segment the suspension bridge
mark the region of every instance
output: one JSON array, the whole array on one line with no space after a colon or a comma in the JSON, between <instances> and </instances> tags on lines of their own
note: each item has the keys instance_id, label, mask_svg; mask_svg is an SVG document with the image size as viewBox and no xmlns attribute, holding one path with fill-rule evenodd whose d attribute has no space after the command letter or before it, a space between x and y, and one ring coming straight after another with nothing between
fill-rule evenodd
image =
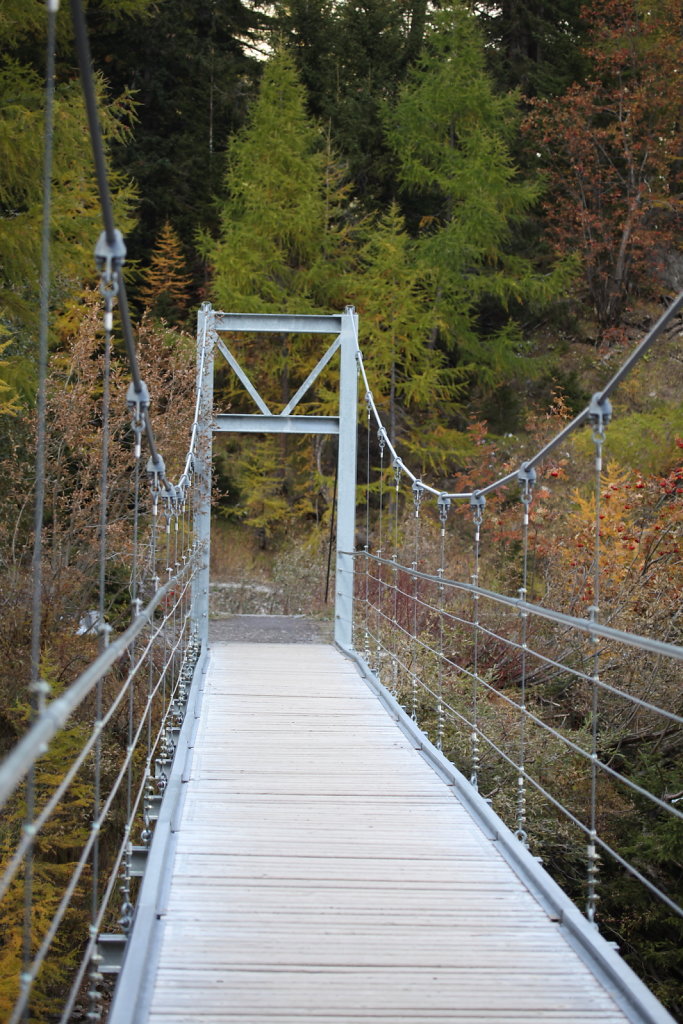
<instances>
[{"instance_id":1,"label":"suspension bridge","mask_svg":"<svg viewBox=\"0 0 683 1024\"><path fill-rule=\"evenodd\" d=\"M682 910L652 873L617 849L601 813L600 786L623 788L659 819L681 822L677 804L605 758L600 749L600 718L619 709L668 729L683 724L677 709L653 703L642 685L644 668L655 663L659 678L679 669L683 648L655 638L626 632L600 620L602 449L611 413L608 397L683 305L683 296L663 316L612 379L581 413L521 466L475 492L449 493L430 488L402 462L386 433L365 375L355 311L332 316L263 316L219 313L205 303L198 316L196 403L187 458L178 484L167 479L159 451L146 461L150 498L135 516L137 562L144 561L153 596L144 604L142 581L132 589L133 621L118 637L104 634L100 656L52 702L40 688L34 723L0 768L0 800L24 796L29 814L0 882L4 896L27 870L42 831L82 771L97 777L89 834L51 920L39 924L27 883L27 955L10 1021L25 1018L70 912L92 885L89 929L60 1018L66 1024L85 1001L91 1020L104 1016L109 978L118 978L107 1014L111 1022L432 1020L667 1021L673 1019L597 930L602 861L611 859L675 914ZM212 438L226 432L325 432L338 437L338 504L334 645L208 642ZM593 604L587 619L528 600L529 525L536 468L586 423L592 433L595 506ZM261 332L331 335L332 341L283 411L271 411L224 338ZM519 588L511 593L485 588L480 577L487 497L512 486L520 506ZM575 830L585 859L583 914L535 857L532 821L540 799L547 803L558 831ZM531 692L547 669L588 700L590 728L585 735L560 727ZM40 760L73 714L97 694L90 734L46 795ZM337 354L340 380L338 417L297 415L297 404ZM214 359L226 359L259 411L226 415L213 409ZM463 581L445 573L457 502L471 515L471 573ZM501 658L514 654L519 670L514 689L497 687L483 662L486 642L494 638ZM127 740L115 773L100 764L106 730L127 705ZM148 396L130 388L134 459L140 468ZM125 819L116 853L104 858L99 838L114 810ZM357 451L358 380L365 388L365 466ZM495 775L507 826L481 791ZM397 527L400 495L413 509L409 531ZM357 518L359 482L365 493L364 526ZM425 568L421 547L440 564ZM369 450L376 435L380 466Z\"/></svg>"},{"instance_id":2,"label":"suspension bridge","mask_svg":"<svg viewBox=\"0 0 683 1024\"><path fill-rule=\"evenodd\" d=\"M26 1020L138 1022L452 1021L667 1022L673 1019L600 931L601 904L616 876L629 878L633 900L661 905L668 925L683 912L657 846L681 827L680 793L604 742L606 728L664 739L681 734L680 669L683 653L674 632L624 629L602 607L608 563L601 525L608 505L602 454L612 415L610 397L682 312L680 295L584 409L520 464L482 486L450 492L431 487L405 463L385 429L364 366L360 325L352 306L335 315L263 315L220 312L205 303L198 315L195 404L182 471L173 480L156 442L148 390L138 364L122 272L125 248L113 221L82 10L71 0L105 229L97 247L104 315L99 608L82 621L82 632L99 636L99 654L54 698L40 676L41 534L44 494L45 390L49 264L43 250L31 722L0 767L0 806L23 814L23 826L4 835L0 899L24 923L16 977L3 979L10 1024ZM209 618L212 448L216 434L323 434L337 437L338 484L333 644L211 643ZM570 594L545 594L533 582L538 475L579 430L589 431L591 451L579 480L592 479L591 520L581 536L591 555L581 582L589 614L578 615ZM107 621L106 599L109 363L115 301L130 366L131 558L129 622L114 630ZM285 408L272 410L240 361L235 338L262 333L325 337L319 359ZM50 860L50 832L73 797L87 819L79 850L58 870L56 894L47 904L36 881ZM214 365L220 358L238 378L256 411L239 415L214 408ZM318 378L333 369L339 384L338 415L312 416L296 410ZM518 520L502 569L488 519L490 508ZM620 816L652 837L649 856L635 853ZM47 54L54 46L56 4L50 4ZM46 144L46 224L49 219L49 148ZM536 851L550 852L551 875Z\"/></svg>"}]
</instances>

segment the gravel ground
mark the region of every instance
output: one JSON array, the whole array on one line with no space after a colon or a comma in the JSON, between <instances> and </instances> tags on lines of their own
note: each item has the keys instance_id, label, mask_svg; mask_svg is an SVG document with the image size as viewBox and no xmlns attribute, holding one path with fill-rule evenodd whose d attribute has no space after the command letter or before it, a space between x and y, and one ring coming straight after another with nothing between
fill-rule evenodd
<instances>
[{"instance_id":1,"label":"gravel ground","mask_svg":"<svg viewBox=\"0 0 683 1024\"><path fill-rule=\"evenodd\" d=\"M237 614L225 618L211 619L209 626L209 642L216 642L308 643L331 643L333 638L333 623L329 620L320 620L300 615L277 615L261 614L257 615Z\"/></svg>"}]
</instances>

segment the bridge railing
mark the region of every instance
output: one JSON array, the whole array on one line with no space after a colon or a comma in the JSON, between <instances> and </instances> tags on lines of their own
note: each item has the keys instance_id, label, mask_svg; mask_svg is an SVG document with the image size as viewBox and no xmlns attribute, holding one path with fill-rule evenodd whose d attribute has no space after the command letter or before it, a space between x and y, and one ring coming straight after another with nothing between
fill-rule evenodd
<instances>
[{"instance_id":1,"label":"bridge railing","mask_svg":"<svg viewBox=\"0 0 683 1024\"><path fill-rule=\"evenodd\" d=\"M206 594L196 586L208 560L208 547L196 528L196 514L204 512L208 495L201 475L203 350L200 345L196 406L184 468L177 485L170 481L158 451L147 461L148 488L141 488L142 437L148 407L129 395L132 420L130 452L135 468L130 505L129 611L115 603L111 625L98 610L83 616L78 632L96 656L81 674L57 693L41 678L33 686L33 708L26 731L0 766L0 807L3 811L0 858L0 913L3 923L5 975L0 992L0 1003L9 1024L59 1011L65 1024L76 1006L86 1007L90 1019L99 1019L106 990L102 972L117 970L132 922L138 878L142 875L202 644L207 615Z\"/></svg>"},{"instance_id":2,"label":"bridge railing","mask_svg":"<svg viewBox=\"0 0 683 1024\"><path fill-rule=\"evenodd\" d=\"M676 626L677 527L682 479L674 472L650 504L649 527L642 509L639 538L628 533L629 509L648 490L641 478L623 479L603 458L611 411L608 397L683 306L680 295L608 384L585 409L518 468L480 489L453 493L429 487L403 464L383 425L358 356L366 386L367 430L377 434L379 466L365 466L366 547L354 553L354 646L380 682L507 823L521 843L537 854L586 914L630 950L636 931L646 932L656 897L660 947L676 948L683 902L676 866L683 834L683 788L677 766L683 739L680 626ZM593 436L557 472L558 450L585 423ZM559 517L570 517L569 545L556 550ZM554 505L549 490L574 483L576 490ZM649 557L636 560L649 530ZM630 916L633 931L624 930L624 918ZM580 456L592 447L592 461ZM658 517L668 510L669 525Z\"/></svg>"}]
</instances>

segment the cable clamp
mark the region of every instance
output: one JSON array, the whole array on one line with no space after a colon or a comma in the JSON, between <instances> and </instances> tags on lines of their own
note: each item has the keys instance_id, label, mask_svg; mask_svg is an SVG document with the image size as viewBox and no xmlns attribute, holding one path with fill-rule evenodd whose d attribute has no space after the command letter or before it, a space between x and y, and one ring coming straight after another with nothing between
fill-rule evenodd
<instances>
[{"instance_id":1,"label":"cable clamp","mask_svg":"<svg viewBox=\"0 0 683 1024\"><path fill-rule=\"evenodd\" d=\"M140 380L137 390L133 382L129 385L126 396L126 401L129 409L133 415L133 422L134 426L142 427L143 413L150 407L150 397L148 389L144 381Z\"/></svg>"},{"instance_id":2,"label":"cable clamp","mask_svg":"<svg viewBox=\"0 0 683 1024\"><path fill-rule=\"evenodd\" d=\"M100 291L105 298L111 298L118 294L118 271L125 262L126 248L122 234L118 229L114 229L114 241L110 244L104 231L100 235L95 248L95 258L97 269L101 272Z\"/></svg>"},{"instance_id":3,"label":"cable clamp","mask_svg":"<svg viewBox=\"0 0 683 1024\"><path fill-rule=\"evenodd\" d=\"M595 436L599 439L602 437L605 428L611 420L612 416L612 405L608 397L602 397L599 391L592 396L588 411L588 421L593 428Z\"/></svg>"},{"instance_id":4,"label":"cable clamp","mask_svg":"<svg viewBox=\"0 0 683 1024\"><path fill-rule=\"evenodd\" d=\"M437 504L440 522L445 525L451 506L451 499L447 493L443 492L437 496Z\"/></svg>"},{"instance_id":5,"label":"cable clamp","mask_svg":"<svg viewBox=\"0 0 683 1024\"><path fill-rule=\"evenodd\" d=\"M486 503L486 497L478 492L475 492L470 495L469 505L473 510L474 523L479 526L483 520L483 514Z\"/></svg>"},{"instance_id":6,"label":"cable clamp","mask_svg":"<svg viewBox=\"0 0 683 1024\"><path fill-rule=\"evenodd\" d=\"M146 470L149 475L153 477L153 485L155 489L158 488L161 480L165 475L165 466L164 461L161 455L158 452L155 457L150 457L147 464Z\"/></svg>"},{"instance_id":7,"label":"cable clamp","mask_svg":"<svg viewBox=\"0 0 683 1024\"><path fill-rule=\"evenodd\" d=\"M402 474L403 468L403 464L401 459L397 456L393 460L392 466L393 465L394 474L396 491L398 492L400 485Z\"/></svg>"},{"instance_id":8,"label":"cable clamp","mask_svg":"<svg viewBox=\"0 0 683 1024\"><path fill-rule=\"evenodd\" d=\"M415 509L415 518L419 518L421 505L424 495L424 485L420 479L416 479L412 485L413 497Z\"/></svg>"},{"instance_id":9,"label":"cable clamp","mask_svg":"<svg viewBox=\"0 0 683 1024\"><path fill-rule=\"evenodd\" d=\"M537 477L536 471L533 467L529 467L525 462L518 471L517 478L524 486L522 500L526 504L530 503L531 499L531 490L536 481Z\"/></svg>"}]
</instances>

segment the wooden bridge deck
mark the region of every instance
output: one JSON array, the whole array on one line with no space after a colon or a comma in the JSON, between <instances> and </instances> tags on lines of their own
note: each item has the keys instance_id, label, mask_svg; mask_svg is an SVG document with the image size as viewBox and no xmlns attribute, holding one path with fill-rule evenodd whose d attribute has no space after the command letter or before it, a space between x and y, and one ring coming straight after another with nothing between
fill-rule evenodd
<instances>
[{"instance_id":1,"label":"wooden bridge deck","mask_svg":"<svg viewBox=\"0 0 683 1024\"><path fill-rule=\"evenodd\" d=\"M348 661L330 645L232 644L213 646L193 761L181 818L172 880L165 907L149 1024L262 1024L453 1021L573 1024L625 1022L625 1016L564 939L562 934L447 787L413 748Z\"/></svg>"}]
</instances>

